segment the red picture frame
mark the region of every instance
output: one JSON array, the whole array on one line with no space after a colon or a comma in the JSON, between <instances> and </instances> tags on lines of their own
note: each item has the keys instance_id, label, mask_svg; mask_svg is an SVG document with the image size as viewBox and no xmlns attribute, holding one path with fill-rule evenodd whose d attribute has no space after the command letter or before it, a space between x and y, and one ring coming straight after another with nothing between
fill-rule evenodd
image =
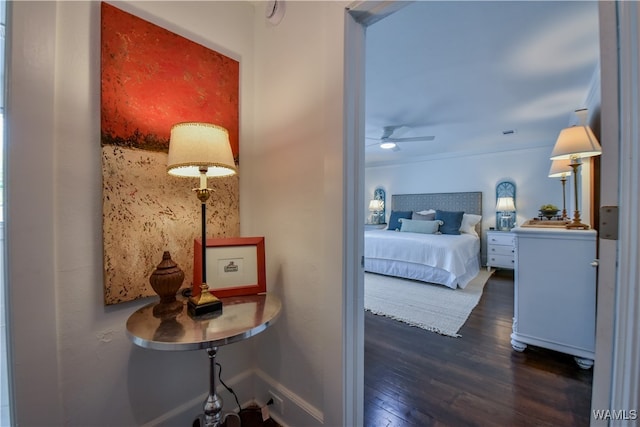
<instances>
[{"instance_id":1,"label":"red picture frame","mask_svg":"<svg viewBox=\"0 0 640 427\"><path fill-rule=\"evenodd\" d=\"M235 238L211 238L206 241L207 284L211 293L219 298L246 295L252 295L266 292L265 251L264 237L237 237ZM194 239L194 265L192 295L196 296L200 294L200 286L202 282L202 246L201 239Z\"/></svg>"}]
</instances>

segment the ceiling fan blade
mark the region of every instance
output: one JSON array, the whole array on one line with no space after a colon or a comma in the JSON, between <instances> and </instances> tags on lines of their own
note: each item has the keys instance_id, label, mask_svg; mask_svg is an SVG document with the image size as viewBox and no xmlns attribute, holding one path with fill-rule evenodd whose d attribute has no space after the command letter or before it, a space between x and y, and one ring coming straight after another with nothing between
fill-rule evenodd
<instances>
[{"instance_id":1,"label":"ceiling fan blade","mask_svg":"<svg viewBox=\"0 0 640 427\"><path fill-rule=\"evenodd\" d=\"M384 126L383 129L383 133L380 139L383 140L390 138L393 133L394 133L396 129L403 127L402 125L397 125L393 126Z\"/></svg>"},{"instance_id":2,"label":"ceiling fan blade","mask_svg":"<svg viewBox=\"0 0 640 427\"><path fill-rule=\"evenodd\" d=\"M381 141L379 139L375 138L365 138L365 139L374 141L376 142L367 142L365 143L365 147L368 147L377 145L381 144Z\"/></svg>"},{"instance_id":3,"label":"ceiling fan blade","mask_svg":"<svg viewBox=\"0 0 640 427\"><path fill-rule=\"evenodd\" d=\"M421 137L417 137L397 138L389 138L385 139L385 141L394 142L404 142L425 141L433 141L435 138L435 136L425 136Z\"/></svg>"},{"instance_id":4,"label":"ceiling fan blade","mask_svg":"<svg viewBox=\"0 0 640 427\"><path fill-rule=\"evenodd\" d=\"M392 147L383 147L384 143L399 143L419 141L433 141L435 138L435 136L407 137L393 137L392 135L397 128L406 127L403 125L398 125L394 126L387 126L383 127L383 132L380 138L365 137L366 140L376 141L374 142L365 144L365 147L370 147L378 145L387 150L394 151L400 151L400 147L396 145Z\"/></svg>"}]
</instances>

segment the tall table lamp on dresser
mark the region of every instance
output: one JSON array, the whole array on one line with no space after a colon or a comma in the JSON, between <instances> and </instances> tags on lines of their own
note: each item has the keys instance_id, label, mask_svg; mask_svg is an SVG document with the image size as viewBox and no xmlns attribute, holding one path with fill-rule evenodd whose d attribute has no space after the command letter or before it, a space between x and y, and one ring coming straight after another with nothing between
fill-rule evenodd
<instances>
[{"instance_id":1,"label":"tall table lamp on dresser","mask_svg":"<svg viewBox=\"0 0 640 427\"><path fill-rule=\"evenodd\" d=\"M601 155L601 147L591 128L586 124L587 109L580 110L576 110L576 114L580 120L580 124L575 126L563 129L559 134L551 155L551 160L570 160L570 165L573 171L574 179L574 189L575 201L573 221L565 227L571 229L589 229L589 225L585 224L581 222L578 200L578 185L579 169L582 164L581 159Z\"/></svg>"},{"instance_id":2,"label":"tall table lamp on dresser","mask_svg":"<svg viewBox=\"0 0 640 427\"><path fill-rule=\"evenodd\" d=\"M206 203L210 196L212 189L207 188L207 177L219 178L234 175L237 171L233 155L229 141L228 132L225 128L209 123L186 122L174 125L171 130L169 150L167 162L167 171L170 175L189 178L200 178L200 187L193 189L201 203L201 237L204 246L206 241ZM202 249L202 283L194 283L191 296L187 305L189 314L196 316L222 310L222 302L210 292L206 280L206 251Z\"/></svg>"},{"instance_id":3,"label":"tall table lamp on dresser","mask_svg":"<svg viewBox=\"0 0 640 427\"><path fill-rule=\"evenodd\" d=\"M562 184L563 205L562 214L562 220L567 220L568 218L566 208L566 185L567 177L572 174L572 169L571 165L570 160L553 160L550 169L548 176L550 178L557 178L559 177Z\"/></svg>"}]
</instances>

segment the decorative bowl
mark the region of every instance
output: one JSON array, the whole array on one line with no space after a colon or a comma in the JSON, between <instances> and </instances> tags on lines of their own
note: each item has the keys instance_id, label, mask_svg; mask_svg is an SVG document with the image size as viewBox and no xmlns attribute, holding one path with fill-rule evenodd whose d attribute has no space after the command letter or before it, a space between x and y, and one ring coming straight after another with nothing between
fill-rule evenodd
<instances>
[{"instance_id":1,"label":"decorative bowl","mask_svg":"<svg viewBox=\"0 0 640 427\"><path fill-rule=\"evenodd\" d=\"M547 209L545 210L541 210L539 211L541 215L542 216L547 218L548 219L552 219L558 215L559 210L551 210Z\"/></svg>"}]
</instances>

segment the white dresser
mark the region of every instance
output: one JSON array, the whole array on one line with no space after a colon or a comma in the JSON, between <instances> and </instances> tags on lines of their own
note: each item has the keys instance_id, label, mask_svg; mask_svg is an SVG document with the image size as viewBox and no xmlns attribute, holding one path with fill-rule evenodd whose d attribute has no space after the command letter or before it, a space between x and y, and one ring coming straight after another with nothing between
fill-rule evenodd
<instances>
[{"instance_id":1,"label":"white dresser","mask_svg":"<svg viewBox=\"0 0 640 427\"><path fill-rule=\"evenodd\" d=\"M529 228L519 227L512 230L515 236L515 275L513 332L511 336L511 345L517 351L524 351L528 344L550 349L573 355L581 368L588 369L594 364L596 316L596 268L592 265L596 256L596 244L597 232L593 230L569 230L562 228Z\"/></svg>"},{"instance_id":2,"label":"white dresser","mask_svg":"<svg viewBox=\"0 0 640 427\"><path fill-rule=\"evenodd\" d=\"M489 270L493 267L501 268L514 269L515 236L512 232L489 230L487 233L487 270Z\"/></svg>"}]
</instances>

